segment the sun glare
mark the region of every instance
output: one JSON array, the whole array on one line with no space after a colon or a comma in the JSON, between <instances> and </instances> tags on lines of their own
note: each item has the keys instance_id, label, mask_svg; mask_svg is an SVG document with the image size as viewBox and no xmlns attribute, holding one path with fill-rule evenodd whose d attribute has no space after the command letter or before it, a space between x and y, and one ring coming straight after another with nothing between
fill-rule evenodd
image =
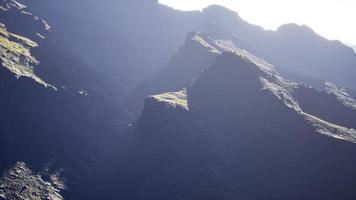
<instances>
[{"instance_id":1,"label":"sun glare","mask_svg":"<svg viewBox=\"0 0 356 200\"><path fill-rule=\"evenodd\" d=\"M354 26L356 15L356 1L352 0L298 0L271 0L267 1L259 0L160 0L160 3L182 10L199 10L211 4L220 4L238 12L242 18L251 23L259 25L267 29L275 30L279 26L286 23L295 23L308 25L318 33L327 38L332 40L336 39L348 44L356 44L356 26Z\"/></svg>"}]
</instances>

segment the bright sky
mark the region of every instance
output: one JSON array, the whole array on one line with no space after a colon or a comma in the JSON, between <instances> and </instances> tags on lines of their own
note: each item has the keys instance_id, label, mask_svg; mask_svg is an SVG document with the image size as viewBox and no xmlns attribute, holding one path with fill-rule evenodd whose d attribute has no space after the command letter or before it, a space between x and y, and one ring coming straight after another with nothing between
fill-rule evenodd
<instances>
[{"instance_id":1,"label":"bright sky","mask_svg":"<svg viewBox=\"0 0 356 200\"><path fill-rule=\"evenodd\" d=\"M343 41L344 43L356 45L356 0L159 0L160 3L182 10L200 10L205 7L212 4L217 4L222 5L230 9L237 11L242 18L251 23L259 25L265 28L275 30L280 24L291 23L304 24L310 26L316 32L329 39L337 39Z\"/></svg>"}]
</instances>

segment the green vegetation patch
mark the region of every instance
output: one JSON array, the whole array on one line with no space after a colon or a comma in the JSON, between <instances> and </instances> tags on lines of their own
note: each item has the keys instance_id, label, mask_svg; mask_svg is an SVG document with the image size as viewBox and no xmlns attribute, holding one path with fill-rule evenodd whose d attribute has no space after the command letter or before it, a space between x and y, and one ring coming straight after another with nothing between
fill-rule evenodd
<instances>
[{"instance_id":1,"label":"green vegetation patch","mask_svg":"<svg viewBox=\"0 0 356 200\"><path fill-rule=\"evenodd\" d=\"M187 93L186 89L184 89L178 92L170 92L162 94L156 95L151 96L151 98L155 99L156 101L165 103L170 106L176 108L176 107L180 107L186 110L189 110L187 99Z\"/></svg>"},{"instance_id":2,"label":"green vegetation patch","mask_svg":"<svg viewBox=\"0 0 356 200\"><path fill-rule=\"evenodd\" d=\"M39 47L37 43L25 37L9 32L4 24L0 23L0 58L2 65L15 74L17 78L24 77L28 77L45 86L46 87L50 87L55 88L48 84L35 74L33 69L34 69L33 65L38 65L39 61L35 57L31 55L31 48Z\"/></svg>"}]
</instances>

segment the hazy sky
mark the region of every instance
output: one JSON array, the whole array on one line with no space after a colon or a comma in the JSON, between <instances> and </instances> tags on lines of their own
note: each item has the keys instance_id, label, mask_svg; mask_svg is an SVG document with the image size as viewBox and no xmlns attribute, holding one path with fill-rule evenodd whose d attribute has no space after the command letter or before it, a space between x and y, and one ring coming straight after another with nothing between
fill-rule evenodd
<instances>
[{"instance_id":1,"label":"hazy sky","mask_svg":"<svg viewBox=\"0 0 356 200\"><path fill-rule=\"evenodd\" d=\"M199 10L211 4L217 4L222 5L238 12L242 18L251 23L263 26L266 29L270 29L275 30L280 24L289 23L306 24L316 31L316 32L329 39L338 39L346 43L356 45L356 0L158 0L162 3L181 10Z\"/></svg>"}]
</instances>

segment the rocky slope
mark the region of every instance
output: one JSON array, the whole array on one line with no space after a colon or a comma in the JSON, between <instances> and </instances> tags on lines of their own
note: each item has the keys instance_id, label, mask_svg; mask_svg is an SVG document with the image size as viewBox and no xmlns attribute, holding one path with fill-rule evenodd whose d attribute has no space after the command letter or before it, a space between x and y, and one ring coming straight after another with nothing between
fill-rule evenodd
<instances>
[{"instance_id":1,"label":"rocky slope","mask_svg":"<svg viewBox=\"0 0 356 200\"><path fill-rule=\"evenodd\" d=\"M348 116L343 113L356 114L352 108L347 107L332 94L321 93L308 87L312 94L304 96L298 95L301 86L282 78L271 65L245 51L236 48L231 52L222 53L214 63L200 74L191 86L180 92L151 96L146 98L144 111L134 129L134 140L129 158L129 175L123 180L131 183L130 188L124 196L134 199L237 199L306 199L353 199L356 195L351 189L355 183L352 177L356 160L353 155L356 149L353 143L356 135L354 129L346 128L355 125L355 121L349 121ZM315 96L311 99L328 98L327 104L331 107L342 107L340 115L330 112L321 105L313 105L318 108L313 111L308 104L302 101L311 96ZM336 118L346 125L345 127L333 124ZM317 109L322 109L324 113L319 113Z\"/></svg>"},{"instance_id":2,"label":"rocky slope","mask_svg":"<svg viewBox=\"0 0 356 200\"><path fill-rule=\"evenodd\" d=\"M6 172L4 176L0 181L0 197L3 199L12 200L19 199L23 200L28 199L44 199L59 200L63 199L59 192L64 189L64 185L58 174L49 174L45 172L42 174L36 174L27 167L25 163L18 162L13 168Z\"/></svg>"}]
</instances>

